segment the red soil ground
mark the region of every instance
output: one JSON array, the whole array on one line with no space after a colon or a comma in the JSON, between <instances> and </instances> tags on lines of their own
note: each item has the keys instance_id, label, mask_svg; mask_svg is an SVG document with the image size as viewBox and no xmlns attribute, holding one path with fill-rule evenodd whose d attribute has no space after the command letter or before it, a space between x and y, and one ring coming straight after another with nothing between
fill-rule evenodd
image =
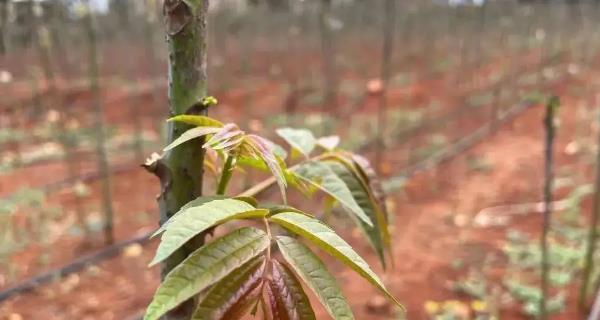
<instances>
[{"instance_id":1,"label":"red soil ground","mask_svg":"<svg viewBox=\"0 0 600 320\"><path fill-rule=\"evenodd\" d=\"M457 279L461 272L451 268L452 262L459 257L476 264L483 252L500 251L506 228L481 229L470 225L470 221L480 209L499 204L539 201L542 182L542 108L535 108L527 111L512 122L500 127L497 133L472 149L433 170L421 173L411 179L403 192L390 196L395 205L394 248L395 269L387 271L383 277L390 289L407 308L409 319L426 319L422 304L428 300L455 299L456 295L447 288L448 281ZM0 319L126 319L137 316L148 303L158 283L158 271L145 267L152 257L156 242L147 245L127 247L120 255L48 285L41 286L32 292L15 297L0 305ZM154 195L159 191L154 179L140 169L130 171L113 178L113 191L117 211L122 213L117 218L117 239L125 239L152 229L155 209ZM393 311L384 307L379 313L367 308L379 294L354 273L334 263L332 267L352 305L357 319L389 319L394 317ZM75 237L60 240L59 249L54 246L51 266L57 266L98 245L93 242L86 247ZM575 124L573 113L566 111L561 114L562 122L557 149L560 153L570 140ZM375 258L356 232L348 232L343 236L381 273ZM573 302L575 290L570 290L567 312L554 319L580 319ZM474 157L487 159L492 169L486 172L474 171L468 161ZM569 96L565 89L570 82L554 89L559 93L565 93L563 110L568 110L579 101L577 97ZM18 256L17 261L27 265L46 248L34 248ZM68 207L73 195L65 191L50 200ZM515 306L502 311L503 319L524 319ZM524 224L526 232L536 235L539 217L528 217L535 221ZM223 99L226 104L239 105L243 95L231 93L229 98ZM391 150L387 155L389 163L393 163L399 152ZM24 271L22 276L35 274L39 270L32 266ZM271 95L258 95L274 104L279 101ZM91 210L98 210L97 199L89 199ZM458 213L465 222L458 225L452 222ZM570 159L561 153L558 160L562 163L568 163ZM326 318L324 311L319 309L319 319ZM95 182L91 187L97 189Z\"/></svg>"}]
</instances>

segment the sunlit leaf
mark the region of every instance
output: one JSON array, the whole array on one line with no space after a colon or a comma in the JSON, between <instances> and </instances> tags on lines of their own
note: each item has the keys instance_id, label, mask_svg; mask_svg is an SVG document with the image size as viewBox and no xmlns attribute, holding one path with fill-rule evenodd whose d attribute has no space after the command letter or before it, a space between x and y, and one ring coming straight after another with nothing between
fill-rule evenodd
<instances>
[{"instance_id":1,"label":"sunlit leaf","mask_svg":"<svg viewBox=\"0 0 600 320\"><path fill-rule=\"evenodd\" d=\"M276 133L295 149L299 151L307 157L309 156L314 149L316 145L317 141L311 131L304 129L281 128L276 130Z\"/></svg>"},{"instance_id":2,"label":"sunlit leaf","mask_svg":"<svg viewBox=\"0 0 600 320\"><path fill-rule=\"evenodd\" d=\"M221 128L213 127L196 127L186 131L180 136L170 144L164 148L164 151L168 151L184 143L194 139L218 132Z\"/></svg>"},{"instance_id":3,"label":"sunlit leaf","mask_svg":"<svg viewBox=\"0 0 600 320\"><path fill-rule=\"evenodd\" d=\"M322 137L317 140L317 144L323 148L329 151L334 150L339 145L340 141L340 137L338 136L325 136L327 137Z\"/></svg>"},{"instance_id":4,"label":"sunlit leaf","mask_svg":"<svg viewBox=\"0 0 600 320\"><path fill-rule=\"evenodd\" d=\"M155 256L150 265L153 265L162 261L195 236L216 225L235 219L244 219L262 217L268 215L268 210L264 209L257 209L251 205L243 201L232 199L225 199L211 201L198 206L190 207L182 212L174 219L166 225L165 230L163 234Z\"/></svg>"},{"instance_id":5,"label":"sunlit leaf","mask_svg":"<svg viewBox=\"0 0 600 320\"><path fill-rule=\"evenodd\" d=\"M168 225L189 208L194 207L200 206L208 202L216 200L222 200L227 197L219 195L215 195L213 196L202 196L195 199L191 201L186 204L177 212L166 221L152 234L150 238L153 238L165 231Z\"/></svg>"},{"instance_id":6,"label":"sunlit leaf","mask_svg":"<svg viewBox=\"0 0 600 320\"><path fill-rule=\"evenodd\" d=\"M359 177L347 167L340 163L331 161L324 162L341 178L351 191L353 197L359 205L373 222L373 227L367 225L359 219L356 219L354 215L351 211L344 207L351 217L356 223L364 234L378 255L385 268L385 259L384 250L386 246L384 239L389 239L389 233L387 225L387 221L369 191L363 184Z\"/></svg>"},{"instance_id":7,"label":"sunlit leaf","mask_svg":"<svg viewBox=\"0 0 600 320\"><path fill-rule=\"evenodd\" d=\"M167 275L155 294L153 300L147 309L144 319L149 320L157 319L167 312L226 276L245 263L258 255L268 247L270 243L269 237L261 230L253 228L241 228L202 247L194 252Z\"/></svg>"},{"instance_id":8,"label":"sunlit leaf","mask_svg":"<svg viewBox=\"0 0 600 320\"><path fill-rule=\"evenodd\" d=\"M260 295L260 290L263 279L264 267L264 258L260 257L247 263L224 278L213 286L199 304L192 317L193 320L233 320L240 319L252 306Z\"/></svg>"},{"instance_id":9,"label":"sunlit leaf","mask_svg":"<svg viewBox=\"0 0 600 320\"><path fill-rule=\"evenodd\" d=\"M322 261L307 247L299 241L291 237L283 236L277 236L277 242L278 246L285 260L289 263L296 273L316 295L319 300L331 316L336 320L349 320L354 319L352 312L335 278L331 275Z\"/></svg>"},{"instance_id":10,"label":"sunlit leaf","mask_svg":"<svg viewBox=\"0 0 600 320\"><path fill-rule=\"evenodd\" d=\"M224 125L220 121L206 116L198 115L179 115L171 118L166 121L168 121L184 123L195 126L200 127L221 127Z\"/></svg>"},{"instance_id":11,"label":"sunlit leaf","mask_svg":"<svg viewBox=\"0 0 600 320\"><path fill-rule=\"evenodd\" d=\"M296 176L322 190L331 196L353 213L368 226L374 226L371 220L366 214L353 197L351 191L341 178L337 176L335 172L327 165L321 162L315 161L310 161L300 165L297 169L293 171Z\"/></svg>"},{"instance_id":12,"label":"sunlit leaf","mask_svg":"<svg viewBox=\"0 0 600 320\"><path fill-rule=\"evenodd\" d=\"M351 268L384 293L387 297L393 301L399 306L401 305L387 290L377 275L372 271L370 267L352 248L349 244L340 237L331 229L318 220L305 215L293 212L284 212L270 217L270 220L282 226L286 229L312 242L335 258Z\"/></svg>"}]
</instances>

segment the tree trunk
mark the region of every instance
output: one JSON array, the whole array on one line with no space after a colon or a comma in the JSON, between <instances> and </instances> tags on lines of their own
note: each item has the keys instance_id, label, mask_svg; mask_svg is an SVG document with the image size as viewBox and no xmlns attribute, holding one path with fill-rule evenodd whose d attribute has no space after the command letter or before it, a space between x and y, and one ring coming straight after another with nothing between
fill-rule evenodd
<instances>
[{"instance_id":1,"label":"tree trunk","mask_svg":"<svg viewBox=\"0 0 600 320\"><path fill-rule=\"evenodd\" d=\"M555 127L554 122L555 114L560 103L558 97L554 96L548 100L546 107L546 115L544 119L544 125L546 133L545 140L544 160L545 164L544 171L544 186L543 190L544 204L542 230L542 234L540 238L541 258L541 285L540 287L542 296L539 303L540 313L540 319L544 320L548 319L547 302L549 291L549 282L548 278L551 267L549 259L549 251L548 236L551 226L552 211L551 204L553 201L553 193L554 171L553 173L554 159L553 155L555 136Z\"/></svg>"},{"instance_id":2,"label":"tree trunk","mask_svg":"<svg viewBox=\"0 0 600 320\"><path fill-rule=\"evenodd\" d=\"M168 93L170 104L170 116L185 114L206 114L206 110L198 106L202 98L206 96L207 88L206 34L208 0L165 0L163 9L169 53L169 82ZM161 193L158 198L161 224L174 214L184 205L202 194L203 162L204 153L201 139L196 139L167 152L159 161L147 164L147 168L161 179ZM172 255L162 264L162 278L204 242L204 235L200 235ZM190 299L163 317L168 320L189 319L194 311L194 299ZM169 122L167 143L170 143L191 127L182 123Z\"/></svg>"},{"instance_id":3,"label":"tree trunk","mask_svg":"<svg viewBox=\"0 0 600 320\"><path fill-rule=\"evenodd\" d=\"M600 148L596 155L596 182L592 216L589 227L584 267L581 286L579 294L579 301L578 301L580 310L584 310L587 304L587 300L590 289L591 278L594 268L594 256L596 249L596 242L598 237L597 230L598 223L600 219ZM598 134L597 141L597 146L600 146L600 133Z\"/></svg>"},{"instance_id":4,"label":"tree trunk","mask_svg":"<svg viewBox=\"0 0 600 320\"><path fill-rule=\"evenodd\" d=\"M382 52L381 76L382 92L380 93L377 120L377 143L375 157L376 168L380 175L382 172L383 152L385 137L384 138L386 123L385 119L387 106L387 89L391 72L391 60L394 42L396 18L396 0L385 0L384 7L383 43Z\"/></svg>"},{"instance_id":5,"label":"tree trunk","mask_svg":"<svg viewBox=\"0 0 600 320\"><path fill-rule=\"evenodd\" d=\"M331 26L330 20L331 18L331 0L321 0L321 3L319 19L319 25L321 36L321 46L323 62L323 68L325 92L324 102L322 106L322 130L321 134L324 135L328 134L329 129L326 120L326 115L328 115L328 110L335 110L337 106L335 69L334 48Z\"/></svg>"},{"instance_id":6,"label":"tree trunk","mask_svg":"<svg viewBox=\"0 0 600 320\"><path fill-rule=\"evenodd\" d=\"M9 22L9 0L0 0L0 55L5 55L8 51L8 44L9 34L8 30Z\"/></svg>"},{"instance_id":7,"label":"tree trunk","mask_svg":"<svg viewBox=\"0 0 600 320\"><path fill-rule=\"evenodd\" d=\"M41 99L40 103L43 101L47 108L55 109L59 111L59 119L57 126L58 139L63 149L64 154L62 159L66 168L68 181L73 184L77 183L79 170L76 157L77 151L67 125L68 121L68 115L67 108L64 97L61 93L56 78L56 73L52 64L52 48L47 25L44 19L35 13L42 10L39 3L31 1L32 13L30 24L33 29L33 34L34 40L39 57L39 62L43 72L47 87L48 96L41 94L46 97ZM79 196L75 195L75 214L87 240L91 232L87 226L83 204ZM33 9L35 5L39 8Z\"/></svg>"},{"instance_id":8,"label":"tree trunk","mask_svg":"<svg viewBox=\"0 0 600 320\"><path fill-rule=\"evenodd\" d=\"M92 101L95 125L97 162L99 174L102 178L101 182L102 200L102 207L105 218L104 230L106 243L111 245L114 241L113 222L114 214L112 204L112 199L110 187L110 172L108 158L105 147L105 136L104 115L102 109L99 84L98 85L99 69L97 53L97 37L95 23L93 15L90 9L90 0L87 0L87 14L84 21L89 43L89 82Z\"/></svg>"}]
</instances>

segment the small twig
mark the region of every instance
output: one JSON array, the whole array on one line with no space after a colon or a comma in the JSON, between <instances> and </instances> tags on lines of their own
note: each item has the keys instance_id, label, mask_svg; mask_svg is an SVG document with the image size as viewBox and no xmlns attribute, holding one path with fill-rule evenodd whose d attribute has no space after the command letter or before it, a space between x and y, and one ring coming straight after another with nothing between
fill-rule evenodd
<instances>
[{"instance_id":1,"label":"small twig","mask_svg":"<svg viewBox=\"0 0 600 320\"><path fill-rule=\"evenodd\" d=\"M217 189L216 194L219 195L224 195L228 184L232 176L233 165L235 157L236 156L230 155L226 155L226 159L224 165L222 169L221 176L219 180Z\"/></svg>"}]
</instances>

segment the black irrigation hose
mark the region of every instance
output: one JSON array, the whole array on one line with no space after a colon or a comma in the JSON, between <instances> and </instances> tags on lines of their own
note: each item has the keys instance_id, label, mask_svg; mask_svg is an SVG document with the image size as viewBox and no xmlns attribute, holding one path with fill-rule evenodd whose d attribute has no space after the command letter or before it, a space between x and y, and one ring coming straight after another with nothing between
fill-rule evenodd
<instances>
[{"instance_id":1,"label":"black irrigation hose","mask_svg":"<svg viewBox=\"0 0 600 320\"><path fill-rule=\"evenodd\" d=\"M77 179L71 179L67 178L44 185L40 187L33 187L40 190L42 190L46 194L50 194L75 183L75 182L80 181L86 183L92 182L99 179L103 178L99 172L95 171L94 172L90 172L77 177ZM140 168L140 164L136 163L123 163L111 167L110 174L113 175L124 173L136 168ZM14 193L1 198L10 198Z\"/></svg>"},{"instance_id":2,"label":"black irrigation hose","mask_svg":"<svg viewBox=\"0 0 600 320\"><path fill-rule=\"evenodd\" d=\"M140 235L133 238L121 241L106 247L96 252L82 256L67 264L25 280L16 285L0 291L0 302L4 301L12 297L32 290L41 285L61 278L67 275L78 271L112 257L120 253L123 248L133 244L143 244L149 242L151 233Z\"/></svg>"},{"instance_id":3,"label":"black irrigation hose","mask_svg":"<svg viewBox=\"0 0 600 320\"><path fill-rule=\"evenodd\" d=\"M404 178L409 178L415 175L416 173L430 169L459 155L481 141L493 132L494 126L500 125L513 119L532 106L537 104L527 101L519 103L510 109L494 122L489 122L477 129L472 133L461 138L457 141L437 153L418 163L413 165L408 168L403 170L405 172L398 176Z\"/></svg>"},{"instance_id":4,"label":"black irrigation hose","mask_svg":"<svg viewBox=\"0 0 600 320\"><path fill-rule=\"evenodd\" d=\"M465 104L461 106L453 109L425 120L415 125L402 130L395 134L396 140L402 143L406 142L423 130L440 128L439 127L446 123L461 117L464 113L477 108L476 106ZM511 81L513 81L512 74L489 85L467 92L471 95L497 90ZM539 70L552 65L563 57L561 52L555 56L548 58L539 65L535 65L536 68L526 69L519 72ZM370 147L372 141L369 140L359 147L359 150L362 151Z\"/></svg>"}]
</instances>

